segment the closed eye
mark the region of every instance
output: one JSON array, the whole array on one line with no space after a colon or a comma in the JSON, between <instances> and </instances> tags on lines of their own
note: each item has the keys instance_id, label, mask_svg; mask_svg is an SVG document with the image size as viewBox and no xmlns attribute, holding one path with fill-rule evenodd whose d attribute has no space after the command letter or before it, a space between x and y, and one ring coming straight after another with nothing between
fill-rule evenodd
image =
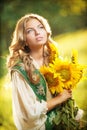
<instances>
[{"instance_id":1,"label":"closed eye","mask_svg":"<svg viewBox=\"0 0 87 130\"><path fill-rule=\"evenodd\" d=\"M40 27L38 28L44 29L44 26L41 24L37 26Z\"/></svg>"},{"instance_id":2,"label":"closed eye","mask_svg":"<svg viewBox=\"0 0 87 130\"><path fill-rule=\"evenodd\" d=\"M29 33L34 31L32 28L27 30L26 29L26 33Z\"/></svg>"}]
</instances>

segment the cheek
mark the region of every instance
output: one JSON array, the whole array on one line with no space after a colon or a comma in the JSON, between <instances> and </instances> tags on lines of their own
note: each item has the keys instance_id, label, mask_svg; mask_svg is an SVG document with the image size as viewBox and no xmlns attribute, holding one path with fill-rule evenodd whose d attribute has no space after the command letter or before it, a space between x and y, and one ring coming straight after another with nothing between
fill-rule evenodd
<instances>
[{"instance_id":1,"label":"cheek","mask_svg":"<svg viewBox=\"0 0 87 130\"><path fill-rule=\"evenodd\" d=\"M48 37L47 33L45 33L44 36L45 41L47 41Z\"/></svg>"},{"instance_id":2,"label":"cheek","mask_svg":"<svg viewBox=\"0 0 87 130\"><path fill-rule=\"evenodd\" d=\"M42 32L44 37L47 39L48 38L48 34L47 34L46 30L42 30L44 31Z\"/></svg>"},{"instance_id":3,"label":"cheek","mask_svg":"<svg viewBox=\"0 0 87 130\"><path fill-rule=\"evenodd\" d=\"M34 39L33 35L27 35L26 38L26 42L28 43L33 41Z\"/></svg>"}]
</instances>

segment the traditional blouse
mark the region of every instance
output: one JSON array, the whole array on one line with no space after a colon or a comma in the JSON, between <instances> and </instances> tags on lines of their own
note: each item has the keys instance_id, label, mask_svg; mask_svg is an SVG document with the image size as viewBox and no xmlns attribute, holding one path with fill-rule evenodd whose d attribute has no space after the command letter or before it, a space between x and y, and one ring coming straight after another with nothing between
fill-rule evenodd
<instances>
[{"instance_id":1,"label":"traditional blouse","mask_svg":"<svg viewBox=\"0 0 87 130\"><path fill-rule=\"evenodd\" d=\"M45 130L45 124L47 117L47 110L48 110L47 106L47 102L43 100L41 101L42 102L38 101L37 97L34 92L33 90L23 77L22 77L18 71L14 70L13 72L12 70L12 89L13 97L12 95L13 111L13 115L15 124L18 130ZM51 97L51 95L47 87L47 99L48 101ZM35 68L39 69L39 67L36 63L34 59L33 60L33 64L37 67Z\"/></svg>"}]
</instances>

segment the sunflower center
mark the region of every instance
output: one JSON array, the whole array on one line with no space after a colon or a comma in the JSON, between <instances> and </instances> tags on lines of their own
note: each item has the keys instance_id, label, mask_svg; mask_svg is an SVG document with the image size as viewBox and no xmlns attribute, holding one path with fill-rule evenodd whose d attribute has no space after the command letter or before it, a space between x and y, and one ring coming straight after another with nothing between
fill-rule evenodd
<instances>
[{"instance_id":1,"label":"sunflower center","mask_svg":"<svg viewBox=\"0 0 87 130\"><path fill-rule=\"evenodd\" d=\"M49 86L56 86L59 82L58 83L58 78L54 78L52 73L46 73L45 78L46 76L46 80Z\"/></svg>"},{"instance_id":2,"label":"sunflower center","mask_svg":"<svg viewBox=\"0 0 87 130\"><path fill-rule=\"evenodd\" d=\"M70 76L70 71L67 69L63 69L59 70L60 75L64 81L68 81L69 80L71 75Z\"/></svg>"}]
</instances>

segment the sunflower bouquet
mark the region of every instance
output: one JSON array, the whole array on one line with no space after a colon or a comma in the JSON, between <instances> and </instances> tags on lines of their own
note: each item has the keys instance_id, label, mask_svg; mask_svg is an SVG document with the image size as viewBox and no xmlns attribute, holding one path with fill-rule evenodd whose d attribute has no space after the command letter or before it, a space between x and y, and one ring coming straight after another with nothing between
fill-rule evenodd
<instances>
[{"instance_id":1,"label":"sunflower bouquet","mask_svg":"<svg viewBox=\"0 0 87 130\"><path fill-rule=\"evenodd\" d=\"M50 61L49 66L42 66L40 69L41 72L44 76L47 82L48 86L49 89L52 95L55 96L60 93L65 89L71 89L75 88L77 84L83 77L83 72L85 67L84 66L79 64L77 60L77 52L78 51L74 50L73 51L70 62L68 59L64 59L59 57L56 49L54 45L52 44L51 43L50 47L52 51L51 50ZM74 99L69 99L69 100L65 102L61 105L58 107L56 115L54 119L53 120L54 123L59 130L61 129L64 130L79 130L79 123L76 119L76 116L78 112L78 107L75 106L75 102Z\"/></svg>"}]
</instances>

